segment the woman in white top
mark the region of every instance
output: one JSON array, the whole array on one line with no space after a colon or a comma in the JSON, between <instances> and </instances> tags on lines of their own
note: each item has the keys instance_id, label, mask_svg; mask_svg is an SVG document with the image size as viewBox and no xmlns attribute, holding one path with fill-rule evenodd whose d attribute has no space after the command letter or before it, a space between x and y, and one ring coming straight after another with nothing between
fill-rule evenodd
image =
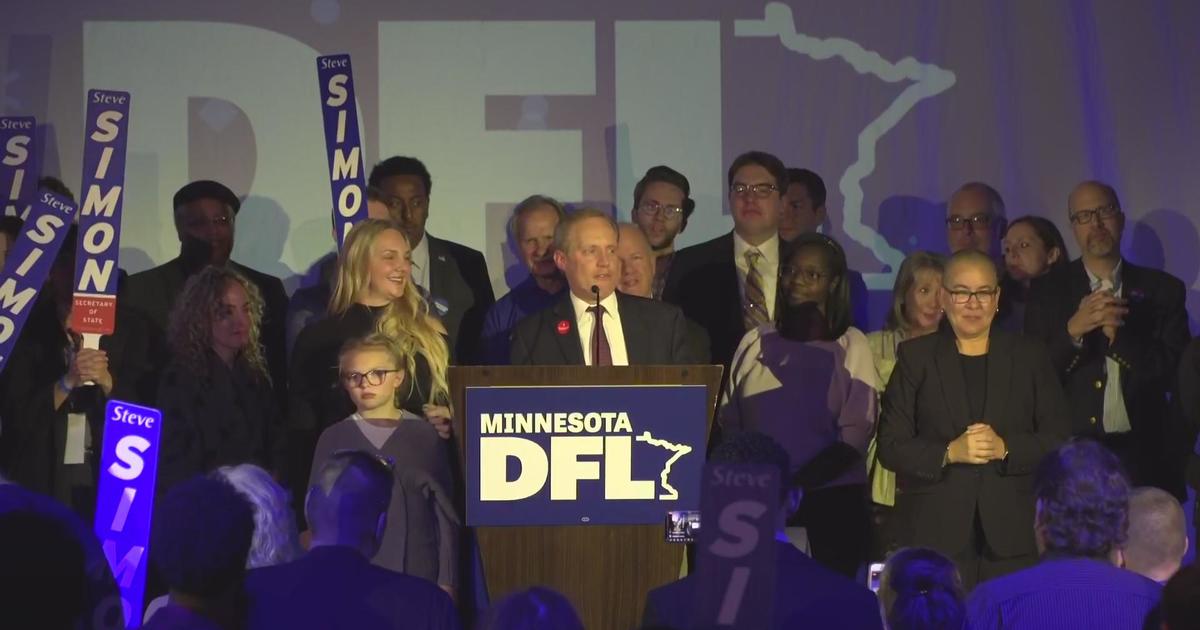
<instances>
[{"instance_id":1,"label":"woman in white top","mask_svg":"<svg viewBox=\"0 0 1200 630\"><path fill-rule=\"evenodd\" d=\"M776 439L790 453L794 474L790 482L804 489L804 499L792 524L805 525L814 558L825 566L852 577L864 559L869 526L867 503L865 454L874 431L878 401L877 375L864 334L850 325L851 309L844 251L834 239L816 233L803 235L794 242L785 260L781 287L788 301L781 316L778 330L766 324L748 332L735 353L720 415L721 426L724 432L761 431Z\"/></svg>"},{"instance_id":2,"label":"woman in white top","mask_svg":"<svg viewBox=\"0 0 1200 630\"><path fill-rule=\"evenodd\" d=\"M867 334L881 392L885 389L896 363L897 346L903 341L934 332L938 328L943 316L939 301L944 265L943 256L925 251L915 251L908 255L901 265L894 284L891 307L887 314L884 329ZM876 444L873 438L867 456L868 474L871 485L871 495L875 538L871 557L879 560L897 548L897 535L892 524L891 509L894 505L896 486L894 473L880 465L876 456Z\"/></svg>"}]
</instances>

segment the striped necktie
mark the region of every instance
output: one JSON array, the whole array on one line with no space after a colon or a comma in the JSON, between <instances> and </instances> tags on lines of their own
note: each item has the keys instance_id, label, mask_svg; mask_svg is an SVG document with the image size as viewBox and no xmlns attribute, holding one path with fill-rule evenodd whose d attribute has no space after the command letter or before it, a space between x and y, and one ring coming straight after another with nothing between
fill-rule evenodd
<instances>
[{"instance_id":1,"label":"striped necktie","mask_svg":"<svg viewBox=\"0 0 1200 630\"><path fill-rule=\"evenodd\" d=\"M763 280L758 265L764 255L756 249L752 249L745 252L748 269L745 281L745 293L743 307L743 320L747 331L770 321L769 313L763 288Z\"/></svg>"}]
</instances>

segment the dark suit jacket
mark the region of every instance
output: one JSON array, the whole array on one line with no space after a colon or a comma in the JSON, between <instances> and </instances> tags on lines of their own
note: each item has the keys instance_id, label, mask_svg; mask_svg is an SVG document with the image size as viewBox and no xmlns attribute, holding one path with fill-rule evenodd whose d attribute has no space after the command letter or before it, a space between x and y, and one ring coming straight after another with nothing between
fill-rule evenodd
<instances>
[{"instance_id":1,"label":"dark suit jacket","mask_svg":"<svg viewBox=\"0 0 1200 630\"><path fill-rule=\"evenodd\" d=\"M461 628L451 598L431 582L374 566L356 551L345 547L317 547L291 563L260 568L248 572L245 587L249 602L248 629L374 630L378 629L451 630Z\"/></svg>"},{"instance_id":2,"label":"dark suit jacket","mask_svg":"<svg viewBox=\"0 0 1200 630\"><path fill-rule=\"evenodd\" d=\"M879 605L874 594L865 587L820 565L790 544L776 542L778 554L772 628L789 630L802 629L876 630L882 627ZM642 625L647 627L683 629L692 627L689 623L696 596L697 578L693 575L650 591L647 596Z\"/></svg>"},{"instance_id":3,"label":"dark suit jacket","mask_svg":"<svg viewBox=\"0 0 1200 630\"><path fill-rule=\"evenodd\" d=\"M429 251L430 263L429 276L431 300L431 309L441 318L447 329L454 359L459 364L476 364L480 352L479 343L485 316L495 299L484 256L476 250L426 234L425 238L429 239Z\"/></svg>"},{"instance_id":4,"label":"dark suit jacket","mask_svg":"<svg viewBox=\"0 0 1200 630\"><path fill-rule=\"evenodd\" d=\"M182 259L176 258L162 265L131 275L120 296L121 304L140 312L148 324L146 333L149 339L151 358L159 369L165 365L169 356L166 344L166 331L169 313L189 276ZM260 332L260 340L263 346L277 400L282 405L285 401L287 376L286 341L286 319L288 298L280 279L230 261L231 266L254 283L261 293L265 306Z\"/></svg>"},{"instance_id":5,"label":"dark suit jacket","mask_svg":"<svg viewBox=\"0 0 1200 630\"><path fill-rule=\"evenodd\" d=\"M682 312L674 306L617 292L618 307L629 365L706 364L709 357L703 356ZM511 347L512 365L584 365L583 348L575 326L576 318L568 290L554 306L523 319L514 329ZM559 333L558 325L565 321L570 327L565 333Z\"/></svg>"},{"instance_id":6,"label":"dark suit jacket","mask_svg":"<svg viewBox=\"0 0 1200 630\"><path fill-rule=\"evenodd\" d=\"M1092 291L1082 260L1078 260L1034 282L1026 309L1025 332L1045 343L1071 406L1072 434L1099 438L1103 433L1103 404L1106 382L1105 357L1112 357L1120 366L1121 388L1135 441L1133 459L1125 461L1136 485L1153 484L1178 495L1183 492L1179 459L1162 457L1168 447L1166 427L1169 393L1173 388L1181 354L1190 340L1183 283L1168 273L1123 262L1121 272L1122 294L1129 304L1129 312L1112 345L1099 329L1084 336L1082 347L1077 349L1069 337L1066 326L1082 299Z\"/></svg>"},{"instance_id":7,"label":"dark suit jacket","mask_svg":"<svg viewBox=\"0 0 1200 630\"><path fill-rule=\"evenodd\" d=\"M743 322L741 292L734 256L734 238L732 232L676 252L663 292L663 301L680 306L687 318L697 323L707 331L711 345L712 362L725 366L727 372L734 353L746 330ZM781 275L777 280L774 312L777 316L783 310L784 300L783 282ZM779 257L781 270L786 254L786 248L781 240Z\"/></svg>"},{"instance_id":8,"label":"dark suit jacket","mask_svg":"<svg viewBox=\"0 0 1200 630\"><path fill-rule=\"evenodd\" d=\"M900 343L895 367L885 392L877 438L880 462L898 476L897 508L911 516L910 538L901 544L932 547L950 556L966 549L977 508L988 545L1003 557L1034 553L1032 474L1040 460L1069 435L1066 402L1045 349L1035 340L993 328L990 337L984 419L971 417L963 373L953 332L947 329ZM1007 459L983 465L941 464L948 445L970 425L981 420L991 425L1010 451Z\"/></svg>"}]
</instances>

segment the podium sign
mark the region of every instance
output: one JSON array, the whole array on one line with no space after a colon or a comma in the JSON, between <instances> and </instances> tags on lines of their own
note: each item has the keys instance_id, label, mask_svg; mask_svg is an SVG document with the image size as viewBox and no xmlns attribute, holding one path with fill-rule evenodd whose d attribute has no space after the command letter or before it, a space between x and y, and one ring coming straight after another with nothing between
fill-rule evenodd
<instances>
[{"instance_id":1,"label":"podium sign","mask_svg":"<svg viewBox=\"0 0 1200 630\"><path fill-rule=\"evenodd\" d=\"M668 510L698 510L706 435L707 389L702 385L621 386L466 387L465 397L470 416L465 419L467 499L467 522L469 526L661 524Z\"/></svg>"}]
</instances>

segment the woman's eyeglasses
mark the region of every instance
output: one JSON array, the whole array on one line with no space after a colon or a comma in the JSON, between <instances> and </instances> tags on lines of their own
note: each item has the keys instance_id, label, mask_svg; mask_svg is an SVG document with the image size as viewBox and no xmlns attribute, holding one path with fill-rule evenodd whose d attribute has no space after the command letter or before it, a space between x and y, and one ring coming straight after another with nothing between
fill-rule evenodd
<instances>
[{"instance_id":1,"label":"woman's eyeglasses","mask_svg":"<svg viewBox=\"0 0 1200 630\"><path fill-rule=\"evenodd\" d=\"M981 289L976 291L972 291L960 289L952 289L947 286L942 288L950 294L952 303L959 305L966 305L973 297L982 305L990 305L994 300L998 291L996 288Z\"/></svg>"}]
</instances>

